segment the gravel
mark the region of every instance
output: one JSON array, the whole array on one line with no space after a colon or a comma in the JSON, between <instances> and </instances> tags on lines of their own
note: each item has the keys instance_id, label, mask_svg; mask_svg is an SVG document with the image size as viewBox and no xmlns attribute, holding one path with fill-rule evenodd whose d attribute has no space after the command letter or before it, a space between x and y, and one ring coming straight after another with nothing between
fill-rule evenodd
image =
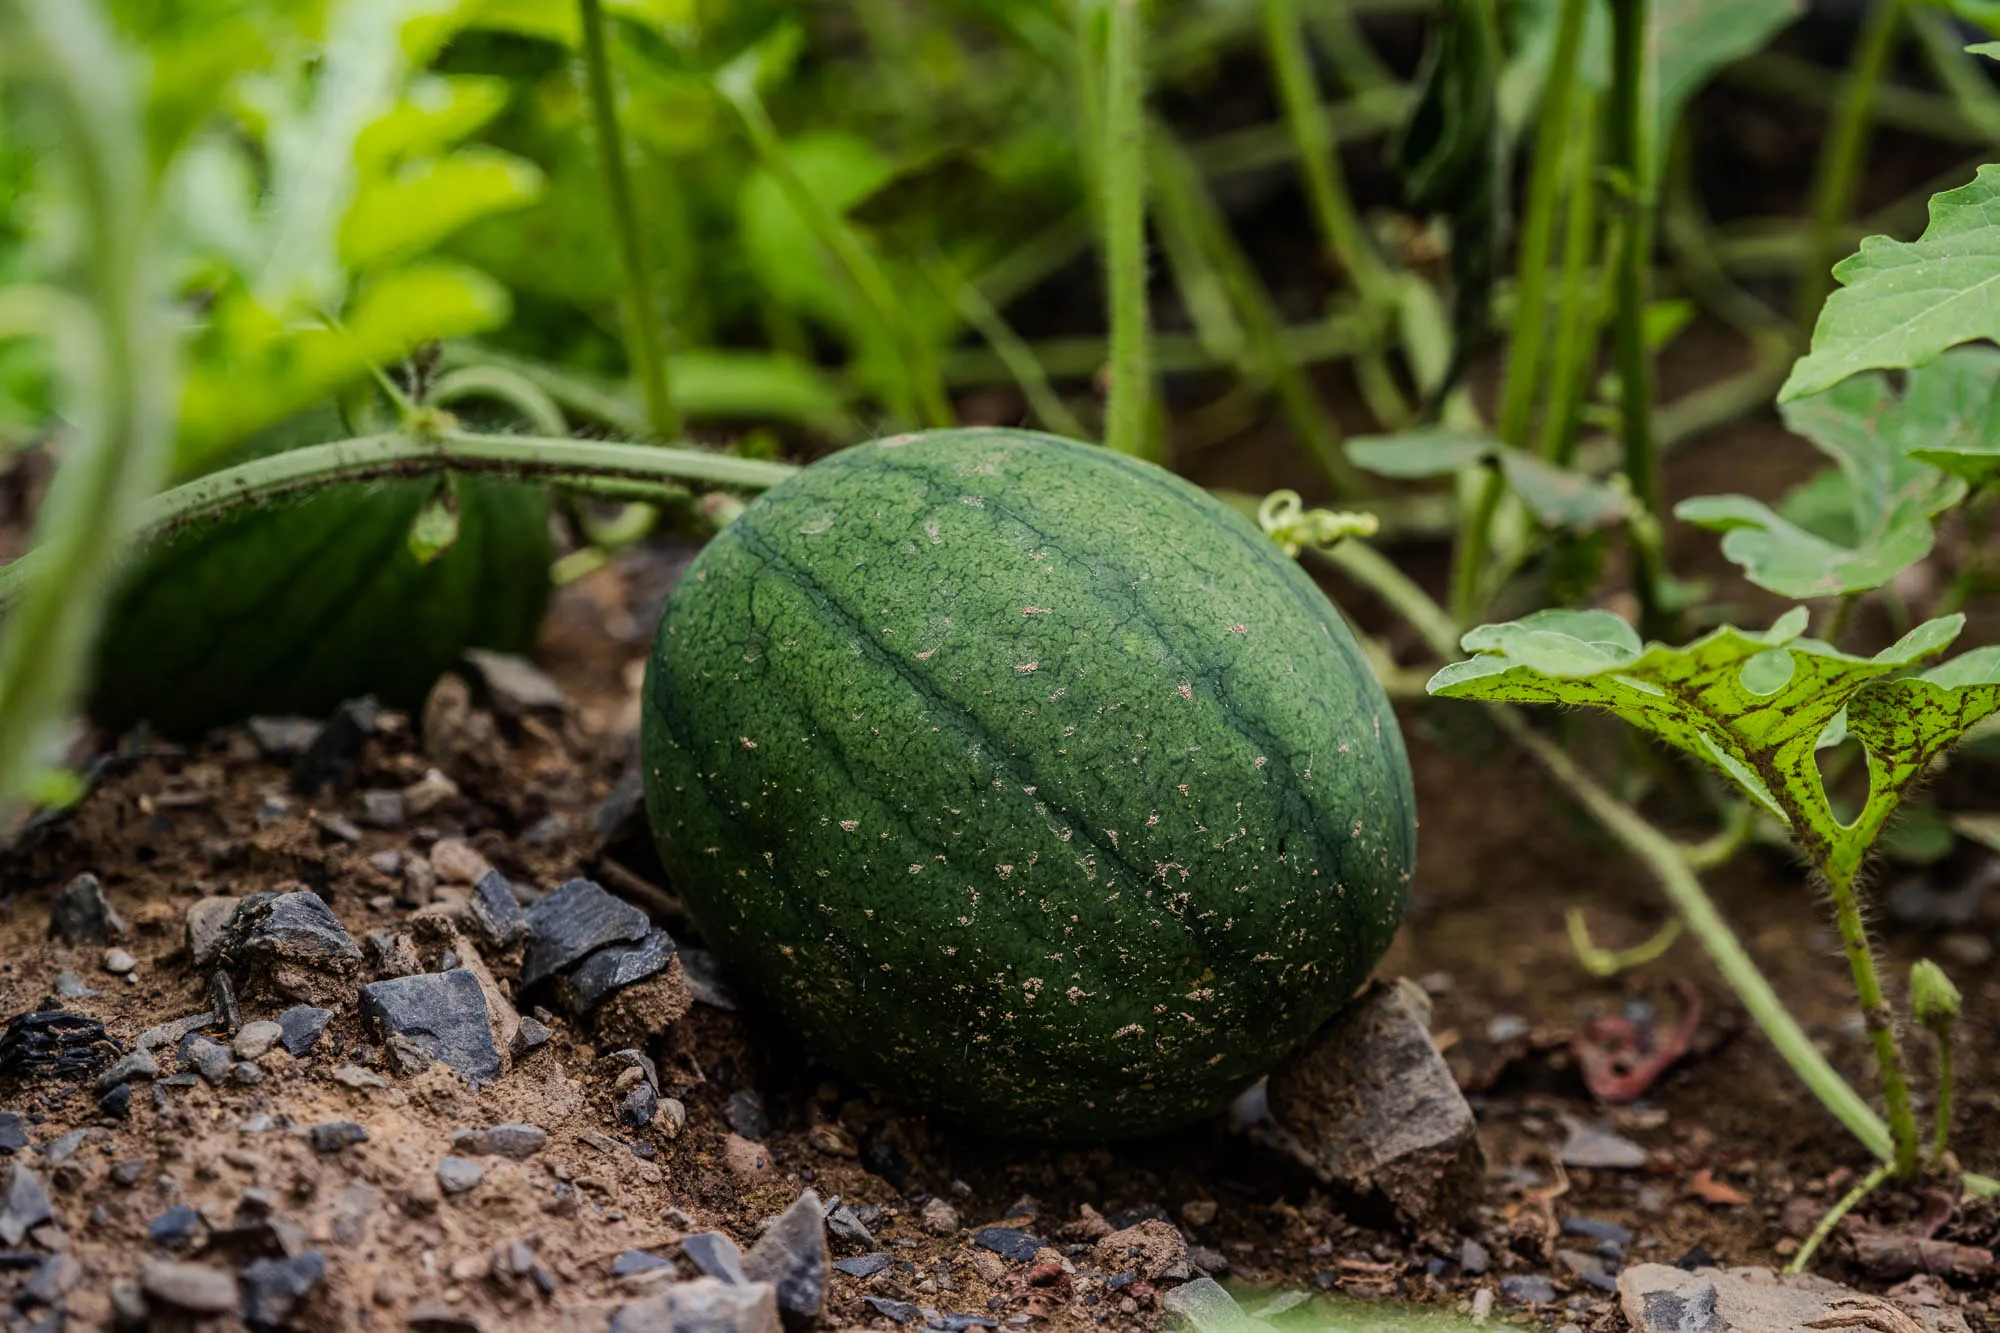
<instances>
[{"instance_id":1,"label":"gravel","mask_svg":"<svg viewBox=\"0 0 2000 1333\"><path fill-rule=\"evenodd\" d=\"M367 984L360 991L362 1013L385 1042L398 1035L435 1059L443 1062L476 1086L495 1080L502 1070L490 1025L484 992L474 972L461 968L441 973L426 973Z\"/></svg>"},{"instance_id":2,"label":"gravel","mask_svg":"<svg viewBox=\"0 0 2000 1333\"><path fill-rule=\"evenodd\" d=\"M535 903L526 913L530 932L521 974L522 987L530 987L577 963L605 945L644 940L653 927L642 910L614 896L594 882L580 878L567 881Z\"/></svg>"},{"instance_id":3,"label":"gravel","mask_svg":"<svg viewBox=\"0 0 2000 1333\"><path fill-rule=\"evenodd\" d=\"M127 927L106 898L101 882L95 874L85 873L77 876L57 895L51 907L49 932L52 936L70 945L101 944L111 937L126 935Z\"/></svg>"}]
</instances>

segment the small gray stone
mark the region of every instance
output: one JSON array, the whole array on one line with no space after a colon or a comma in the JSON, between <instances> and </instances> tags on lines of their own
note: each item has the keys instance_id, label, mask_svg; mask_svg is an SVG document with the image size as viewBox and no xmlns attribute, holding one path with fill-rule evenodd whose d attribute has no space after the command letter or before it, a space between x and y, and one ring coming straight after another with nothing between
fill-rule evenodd
<instances>
[{"instance_id":1,"label":"small gray stone","mask_svg":"<svg viewBox=\"0 0 2000 1333\"><path fill-rule=\"evenodd\" d=\"M149 1301L193 1314L217 1315L236 1311L239 1301L238 1282L232 1274L203 1264L149 1259L142 1269L140 1284Z\"/></svg>"},{"instance_id":2,"label":"small gray stone","mask_svg":"<svg viewBox=\"0 0 2000 1333\"><path fill-rule=\"evenodd\" d=\"M20 1114L10 1111L0 1113L0 1153L11 1155L28 1145L28 1139L25 1122Z\"/></svg>"},{"instance_id":3,"label":"small gray stone","mask_svg":"<svg viewBox=\"0 0 2000 1333\"><path fill-rule=\"evenodd\" d=\"M628 1091L619 1104L618 1117L621 1123L633 1129L645 1129L651 1125L659 1109L660 1100L653 1088L642 1080Z\"/></svg>"},{"instance_id":4,"label":"small gray stone","mask_svg":"<svg viewBox=\"0 0 2000 1333\"><path fill-rule=\"evenodd\" d=\"M366 742L377 730L382 710L372 697L343 701L318 729L304 750L299 753L290 771L291 786L301 795L312 796L327 785L345 785L351 778L354 766Z\"/></svg>"},{"instance_id":5,"label":"small gray stone","mask_svg":"<svg viewBox=\"0 0 2000 1333\"><path fill-rule=\"evenodd\" d=\"M327 1266L323 1254L316 1250L308 1250L286 1258L260 1258L249 1264L242 1272L242 1301L240 1313L245 1322L255 1327L274 1327L286 1325L292 1320L299 1304L323 1279Z\"/></svg>"},{"instance_id":6,"label":"small gray stone","mask_svg":"<svg viewBox=\"0 0 2000 1333\"><path fill-rule=\"evenodd\" d=\"M56 1164L72 1159L89 1136L90 1131L83 1129L70 1131L55 1139L40 1146L38 1151L50 1164Z\"/></svg>"},{"instance_id":7,"label":"small gray stone","mask_svg":"<svg viewBox=\"0 0 2000 1333\"><path fill-rule=\"evenodd\" d=\"M681 1243L684 1255L703 1273L712 1278L733 1284L741 1284L750 1280L745 1272L741 1253L733 1240L720 1231L708 1231L685 1236Z\"/></svg>"},{"instance_id":8,"label":"small gray stone","mask_svg":"<svg viewBox=\"0 0 2000 1333\"><path fill-rule=\"evenodd\" d=\"M151 1080L158 1076L158 1064L151 1050L140 1047L121 1058L102 1072L95 1081L95 1090L100 1094L119 1084L138 1079Z\"/></svg>"},{"instance_id":9,"label":"small gray stone","mask_svg":"<svg viewBox=\"0 0 2000 1333\"><path fill-rule=\"evenodd\" d=\"M693 999L710 1007L726 1011L735 1011L738 1007L737 999L722 975L719 960L707 950L682 945L677 951Z\"/></svg>"},{"instance_id":10,"label":"small gray stone","mask_svg":"<svg viewBox=\"0 0 2000 1333\"><path fill-rule=\"evenodd\" d=\"M635 1249L621 1252L613 1261L611 1272L614 1277L629 1277L673 1267L672 1261L648 1251Z\"/></svg>"},{"instance_id":11,"label":"small gray stone","mask_svg":"<svg viewBox=\"0 0 2000 1333\"><path fill-rule=\"evenodd\" d=\"M254 1062L242 1061L232 1065L229 1072L229 1082L239 1086L251 1086L262 1082L266 1076L265 1070Z\"/></svg>"},{"instance_id":12,"label":"small gray stone","mask_svg":"<svg viewBox=\"0 0 2000 1333\"><path fill-rule=\"evenodd\" d=\"M823 1204L815 1191L808 1189L783 1213L774 1220L743 1259L743 1273L754 1282L769 1282L776 1288L780 1314L786 1324L800 1329L818 1322L824 1311L829 1278Z\"/></svg>"},{"instance_id":13,"label":"small gray stone","mask_svg":"<svg viewBox=\"0 0 2000 1333\"><path fill-rule=\"evenodd\" d=\"M58 999L65 1000L74 1000L89 997L97 993L84 984L74 971L66 969L58 973L53 988Z\"/></svg>"},{"instance_id":14,"label":"small gray stone","mask_svg":"<svg viewBox=\"0 0 2000 1333\"><path fill-rule=\"evenodd\" d=\"M528 920L511 885L498 870L490 870L475 883L466 908L475 925L495 944L503 947L528 936L530 929Z\"/></svg>"},{"instance_id":15,"label":"small gray stone","mask_svg":"<svg viewBox=\"0 0 2000 1333\"><path fill-rule=\"evenodd\" d=\"M278 1021L260 1020L243 1025L232 1041L232 1049L238 1058L245 1061L254 1061L278 1044L284 1038L284 1030Z\"/></svg>"},{"instance_id":16,"label":"small gray stone","mask_svg":"<svg viewBox=\"0 0 2000 1333\"><path fill-rule=\"evenodd\" d=\"M254 895L242 901L223 932L217 956L233 964L286 962L345 971L362 959L360 948L323 900L310 891L300 890L267 896Z\"/></svg>"},{"instance_id":17,"label":"small gray stone","mask_svg":"<svg viewBox=\"0 0 2000 1333\"><path fill-rule=\"evenodd\" d=\"M1466 1239L1461 1245L1459 1259L1460 1268L1468 1276L1481 1276L1487 1272L1491 1257L1486 1247L1476 1240Z\"/></svg>"},{"instance_id":18,"label":"small gray stone","mask_svg":"<svg viewBox=\"0 0 2000 1333\"><path fill-rule=\"evenodd\" d=\"M1268 1084L1269 1123L1251 1131L1306 1165L1327 1184L1384 1199L1407 1225L1427 1227L1463 1216L1483 1187L1484 1161L1472 1113L1429 1033L1430 1003L1422 989L1410 980L1373 984L1276 1069Z\"/></svg>"},{"instance_id":19,"label":"small gray stone","mask_svg":"<svg viewBox=\"0 0 2000 1333\"><path fill-rule=\"evenodd\" d=\"M731 1129L745 1138L759 1142L768 1137L771 1129L770 1119L763 1096L754 1090L744 1089L731 1094L725 1104L724 1117Z\"/></svg>"},{"instance_id":20,"label":"small gray stone","mask_svg":"<svg viewBox=\"0 0 2000 1333\"><path fill-rule=\"evenodd\" d=\"M295 759L309 747L319 732L321 724L313 719L287 716L283 717L251 717L245 725L264 758L276 761L289 761Z\"/></svg>"},{"instance_id":21,"label":"small gray stone","mask_svg":"<svg viewBox=\"0 0 2000 1333\"><path fill-rule=\"evenodd\" d=\"M524 1124L503 1124L477 1129L465 1129L454 1132L451 1141L454 1148L465 1154L502 1156L517 1160L526 1160L541 1151L548 1141L547 1131L535 1126Z\"/></svg>"},{"instance_id":22,"label":"small gray stone","mask_svg":"<svg viewBox=\"0 0 2000 1333\"><path fill-rule=\"evenodd\" d=\"M1568 1124L1568 1135L1560 1154L1561 1163L1566 1167L1620 1170L1632 1170L1644 1167L1649 1156L1643 1147L1607 1129L1572 1120Z\"/></svg>"},{"instance_id":23,"label":"small gray stone","mask_svg":"<svg viewBox=\"0 0 2000 1333\"><path fill-rule=\"evenodd\" d=\"M363 1126L350 1121L316 1123L310 1130L310 1139L315 1150L322 1153L336 1153L368 1140L370 1135Z\"/></svg>"},{"instance_id":24,"label":"small gray stone","mask_svg":"<svg viewBox=\"0 0 2000 1333\"><path fill-rule=\"evenodd\" d=\"M780 1325L775 1289L765 1283L731 1284L707 1277L673 1284L657 1295L620 1307L612 1316L610 1333L773 1333L779 1333Z\"/></svg>"},{"instance_id":25,"label":"small gray stone","mask_svg":"<svg viewBox=\"0 0 2000 1333\"><path fill-rule=\"evenodd\" d=\"M865 1279L871 1277L889 1267L892 1262L892 1256L886 1252L878 1251L872 1253L834 1261L832 1268L848 1276Z\"/></svg>"},{"instance_id":26,"label":"small gray stone","mask_svg":"<svg viewBox=\"0 0 2000 1333\"><path fill-rule=\"evenodd\" d=\"M279 1015L276 1021L281 1031L280 1042L288 1053L295 1057L303 1057L316 1046L333 1015L333 1010L306 1005L300 1005L286 1010Z\"/></svg>"},{"instance_id":27,"label":"small gray stone","mask_svg":"<svg viewBox=\"0 0 2000 1333\"><path fill-rule=\"evenodd\" d=\"M843 1204L829 1212L826 1220L829 1231L834 1235L851 1244L870 1251L876 1249L876 1239L850 1206Z\"/></svg>"},{"instance_id":28,"label":"small gray stone","mask_svg":"<svg viewBox=\"0 0 2000 1333\"><path fill-rule=\"evenodd\" d=\"M439 1163L436 1173L441 1188L448 1194L464 1193L476 1187L483 1178L485 1169L480 1163L464 1157L447 1154Z\"/></svg>"},{"instance_id":29,"label":"small gray stone","mask_svg":"<svg viewBox=\"0 0 2000 1333\"><path fill-rule=\"evenodd\" d=\"M532 986L579 961L606 945L644 940L653 927L644 912L586 879L571 879L536 902L526 913L530 932L521 975L522 986Z\"/></svg>"},{"instance_id":30,"label":"small gray stone","mask_svg":"<svg viewBox=\"0 0 2000 1333\"><path fill-rule=\"evenodd\" d=\"M923 1318L923 1313L920 1307L910 1302L875 1296L867 1296L863 1299L878 1314L898 1324L913 1324Z\"/></svg>"},{"instance_id":31,"label":"small gray stone","mask_svg":"<svg viewBox=\"0 0 2000 1333\"><path fill-rule=\"evenodd\" d=\"M0 1242L9 1248L18 1247L29 1231L54 1217L51 1203L39 1179L31 1169L19 1162L8 1165L5 1176L0 1178Z\"/></svg>"},{"instance_id":32,"label":"small gray stone","mask_svg":"<svg viewBox=\"0 0 2000 1333\"><path fill-rule=\"evenodd\" d=\"M216 961L224 934L240 903L239 898L220 896L203 898L188 907L185 917L186 941L192 961L198 969L205 969Z\"/></svg>"},{"instance_id":33,"label":"small gray stone","mask_svg":"<svg viewBox=\"0 0 2000 1333\"><path fill-rule=\"evenodd\" d=\"M1810 1274L1780 1273L1757 1267L1683 1269L1657 1264L1640 1264L1624 1270L1616 1280L1620 1303L1634 1333L1790 1333L1809 1328L1893 1329L1927 1333L1967 1333L1968 1325L1960 1312L1948 1306L1913 1303L1905 1307Z\"/></svg>"},{"instance_id":34,"label":"small gray stone","mask_svg":"<svg viewBox=\"0 0 2000 1333\"><path fill-rule=\"evenodd\" d=\"M108 901L98 877L86 872L77 876L56 896L51 908L49 934L70 945L100 944L112 937L123 937L127 932L127 927Z\"/></svg>"},{"instance_id":35,"label":"small gray stone","mask_svg":"<svg viewBox=\"0 0 2000 1333\"><path fill-rule=\"evenodd\" d=\"M1525 1305L1544 1305L1553 1303L1558 1297L1553 1282L1544 1274L1512 1274L1502 1277L1500 1287L1502 1295L1514 1303Z\"/></svg>"},{"instance_id":36,"label":"small gray stone","mask_svg":"<svg viewBox=\"0 0 2000 1333\"><path fill-rule=\"evenodd\" d=\"M205 1036L191 1035L182 1041L177 1054L182 1064L192 1068L211 1084L219 1084L226 1078L232 1059L230 1048Z\"/></svg>"},{"instance_id":37,"label":"small gray stone","mask_svg":"<svg viewBox=\"0 0 2000 1333\"><path fill-rule=\"evenodd\" d=\"M667 932L654 928L639 942L607 945L591 954L566 977L563 988L564 1001L573 1012L590 1013L618 990L655 975L667 968L675 955L675 944Z\"/></svg>"},{"instance_id":38,"label":"small gray stone","mask_svg":"<svg viewBox=\"0 0 2000 1333\"><path fill-rule=\"evenodd\" d=\"M185 1204L177 1204L167 1209L152 1220L147 1229L148 1241L167 1249L182 1249L192 1244L201 1235L203 1224L200 1215L193 1207Z\"/></svg>"},{"instance_id":39,"label":"small gray stone","mask_svg":"<svg viewBox=\"0 0 2000 1333\"><path fill-rule=\"evenodd\" d=\"M101 963L105 971L114 975L125 975L134 971L137 965L136 960L129 952L121 948L113 947L104 952Z\"/></svg>"},{"instance_id":40,"label":"small gray stone","mask_svg":"<svg viewBox=\"0 0 2000 1333\"><path fill-rule=\"evenodd\" d=\"M478 672L486 688L490 700L497 711L511 717L534 711L563 712L568 706L568 698L549 676L524 657L478 648L466 649L465 658Z\"/></svg>"},{"instance_id":41,"label":"small gray stone","mask_svg":"<svg viewBox=\"0 0 2000 1333\"><path fill-rule=\"evenodd\" d=\"M378 829L391 830L401 828L407 819L405 799L400 791L372 790L361 793L361 821Z\"/></svg>"},{"instance_id":42,"label":"small gray stone","mask_svg":"<svg viewBox=\"0 0 2000 1333\"><path fill-rule=\"evenodd\" d=\"M456 1071L476 1086L497 1078L501 1071L500 1056L493 1039L484 993L474 972L461 968L441 973L427 973L372 983L361 988L361 1010L385 1041L398 1034Z\"/></svg>"},{"instance_id":43,"label":"small gray stone","mask_svg":"<svg viewBox=\"0 0 2000 1333\"><path fill-rule=\"evenodd\" d=\"M132 1098L132 1092L130 1083L119 1083L102 1094L98 1100L98 1106L101 1113L112 1118L123 1119L128 1115Z\"/></svg>"},{"instance_id":44,"label":"small gray stone","mask_svg":"<svg viewBox=\"0 0 2000 1333\"><path fill-rule=\"evenodd\" d=\"M517 1062L526 1055L546 1045L554 1035L547 1026L533 1017L524 1015L521 1019L510 1047L510 1053Z\"/></svg>"},{"instance_id":45,"label":"small gray stone","mask_svg":"<svg viewBox=\"0 0 2000 1333\"><path fill-rule=\"evenodd\" d=\"M989 1226L976 1231L972 1238L974 1244L1013 1262L1022 1263L1030 1261L1046 1242L1020 1229L995 1226Z\"/></svg>"}]
</instances>

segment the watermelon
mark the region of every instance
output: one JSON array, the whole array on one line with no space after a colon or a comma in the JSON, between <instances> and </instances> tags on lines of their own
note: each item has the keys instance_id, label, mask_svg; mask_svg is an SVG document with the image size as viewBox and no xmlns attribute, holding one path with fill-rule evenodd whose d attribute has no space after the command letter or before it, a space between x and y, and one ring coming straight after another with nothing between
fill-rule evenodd
<instances>
[{"instance_id":1,"label":"watermelon","mask_svg":"<svg viewBox=\"0 0 2000 1333\"><path fill-rule=\"evenodd\" d=\"M649 660L641 723L648 811L664 865L723 964L819 1058L923 1107L986 1132L1061 1140L1107 1139L1162 1130L1214 1113L1330 1017L1365 979L1398 928L1415 860L1414 800L1397 721L1338 613L1315 584L1255 527L1201 490L1151 465L1049 436L1014 430L949 430L886 439L834 454L767 493L705 548L672 595Z\"/></svg>"},{"instance_id":2,"label":"watermelon","mask_svg":"<svg viewBox=\"0 0 2000 1333\"><path fill-rule=\"evenodd\" d=\"M301 499L245 510L160 540L128 570L110 608L98 650L90 711L98 723L121 730L143 719L170 736L185 737L256 714L322 716L344 699L369 693L393 707L416 707L437 677L473 646L523 652L531 645L548 596L551 552L545 496L534 486L482 478L454 478L460 530L456 541L426 565L408 551L409 528L437 483L416 478L330 487Z\"/></svg>"}]
</instances>

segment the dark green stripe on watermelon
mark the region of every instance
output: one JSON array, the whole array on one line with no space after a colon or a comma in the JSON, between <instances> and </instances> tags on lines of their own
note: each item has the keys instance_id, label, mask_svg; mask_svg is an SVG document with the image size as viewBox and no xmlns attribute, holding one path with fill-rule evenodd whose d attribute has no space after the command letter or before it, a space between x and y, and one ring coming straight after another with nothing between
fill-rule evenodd
<instances>
[{"instance_id":1,"label":"dark green stripe on watermelon","mask_svg":"<svg viewBox=\"0 0 2000 1333\"><path fill-rule=\"evenodd\" d=\"M454 482L460 510L459 539L427 565L407 551L408 528L436 483L414 480L333 487L299 500L248 510L163 540L139 557L114 600L98 650L91 713L101 724L121 729L144 719L171 736L194 736L211 727L259 714L323 715L344 699L369 693L397 707L416 707L434 681L473 645L522 652L531 646L547 597L551 551L545 499L536 486L462 477Z\"/></svg>"},{"instance_id":2,"label":"dark green stripe on watermelon","mask_svg":"<svg viewBox=\"0 0 2000 1333\"><path fill-rule=\"evenodd\" d=\"M823 1058L945 1114L999 1132L1078 1139L1148 1132L1212 1113L1331 1015L1379 959L1399 923L1415 858L1415 824L1408 766L1394 717L1337 613L1310 579L1241 517L1170 473L1104 451L1019 431L950 431L877 442L832 456L760 499L703 551L671 600L649 669L643 727L650 813L664 861L716 950Z\"/></svg>"}]
</instances>

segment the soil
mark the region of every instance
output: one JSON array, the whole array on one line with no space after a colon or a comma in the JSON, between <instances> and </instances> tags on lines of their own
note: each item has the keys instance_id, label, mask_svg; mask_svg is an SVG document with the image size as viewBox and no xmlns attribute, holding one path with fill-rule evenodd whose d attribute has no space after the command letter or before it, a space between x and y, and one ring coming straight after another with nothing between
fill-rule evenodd
<instances>
[{"instance_id":1,"label":"soil","mask_svg":"<svg viewBox=\"0 0 2000 1333\"><path fill-rule=\"evenodd\" d=\"M701 1002L649 1042L664 1094L686 1107L685 1128L631 1131L617 1121L618 1037L521 1000L555 1035L476 1092L441 1067L400 1078L358 1016L353 986L398 968L366 943L420 911L403 877L382 871L382 852L418 860L456 838L531 891L583 873L640 902L687 948L699 944L639 837L599 838L592 817L628 762L646 630L686 551L655 546L563 591L537 656L570 701L564 708L509 716L452 678L418 719L389 714L343 787L308 800L240 729L185 748L132 738L74 813L29 835L6 863L0 938L0 1013L40 1009L66 969L93 991L63 1006L100 1021L123 1050L146 1028L207 1009L207 973L189 958L185 914L202 897L306 885L322 895L370 956L318 1047L302 1058L266 1053L257 1084L140 1084L123 1119L101 1114L89 1082L0 1079L0 1105L28 1117L32 1147L17 1155L48 1185L57 1221L30 1241L76 1261L67 1309L81 1327L109 1323L115 1286L159 1253L146 1229L169 1206L191 1204L206 1223L190 1254L230 1267L248 1240L235 1220L246 1198L296 1228L262 1244L319 1249L329 1269L301 1316L325 1328L596 1328L634 1290L609 1267L628 1248L676 1258L684 1233L720 1228L746 1245L806 1187L854 1205L896 1262L866 1280L835 1274L829 1314L835 1325L888 1325L863 1296L1052 1327L1156 1325L1163 1285L1139 1281L1114 1292L1091 1278L1088 1241L1119 1213L1173 1218L1209 1270L1237 1281L1460 1306L1512 1275L1548 1275L1557 1299L1531 1309L1502 1298L1500 1314L1592 1329L1623 1328L1589 1239L1562 1231L1565 1218L1617 1223L1633 1231L1625 1261L1780 1263L1864 1158L1786 1072L1690 943L1615 981L1593 979L1570 950L1563 913L1581 907L1600 941L1632 944L1664 922L1656 891L1466 708L1413 706L1404 712L1423 817L1423 856L1407 926L1381 970L1418 979L1433 999L1435 1038L1474 1103L1489 1164L1486 1200L1464 1230L1405 1234L1218 1123L1139 1144L1055 1149L973 1139L848 1084L751 1018ZM1753 850L1708 877L1724 909L1814 1038L1865 1089L1868 1068L1840 955L1809 890L1783 855ZM1701 1006L1690 1051L1634 1104L1594 1105L1571 1046L1590 1019L1616 1013L1671 1027L1691 995ZM2000 973L1954 965L1967 996L1958 1150L1969 1164L2000 1162ZM66 946L48 935L53 895L82 872L97 874L130 932L114 942L137 961L124 978L105 971L102 946ZM435 1172L456 1128L508 1122L547 1128L548 1147L523 1162L494 1157L471 1192L442 1196ZM1891 922L1882 931L1891 976L1920 954L1991 955L2000 894L1946 939ZM1691 448L1674 468L1677 487L1767 454L1769 424L1752 421ZM968 1242L972 1229L1004 1220L1066 1247L1077 1275L1002 1261ZM361 794L409 786L437 766L459 794L395 829L367 824ZM1574 1125L1606 1127L1646 1150L1638 1170L1563 1168L1559 1153ZM758 1093L770 1122L761 1155L731 1135L731 1095ZM1995 1328L1991 1287L1941 1288L1977 1328ZM310 1126L357 1121L368 1139L337 1154L314 1151ZM1975 1210L1940 1234L1991 1246L2000 1221ZM244 1021L272 1016L290 1000L245 993ZM0 1257L0 1290L22 1288L36 1272ZM506 985L519 961L488 949L485 960ZM1955 882L1980 867L1951 861L1926 873ZM1826 1267L1866 1283L1836 1245ZM180 1071L171 1042L158 1050L163 1081ZM1622 743L1577 724L1577 746ZM433 892L448 910L467 890L445 882Z\"/></svg>"}]
</instances>

